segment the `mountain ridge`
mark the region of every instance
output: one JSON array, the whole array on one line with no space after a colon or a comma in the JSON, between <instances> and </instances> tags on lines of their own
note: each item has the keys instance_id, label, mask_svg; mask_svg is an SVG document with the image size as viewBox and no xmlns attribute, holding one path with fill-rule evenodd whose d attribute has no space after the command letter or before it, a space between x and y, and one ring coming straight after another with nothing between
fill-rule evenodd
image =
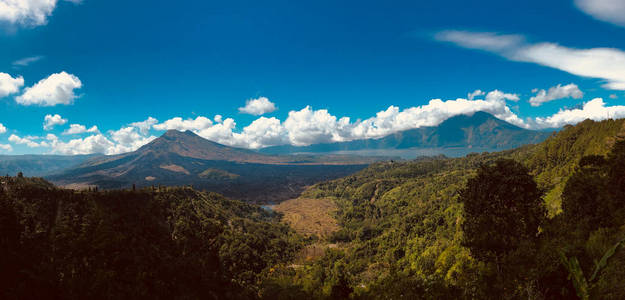
<instances>
[{"instance_id":1,"label":"mountain ridge","mask_svg":"<svg viewBox=\"0 0 625 300\"><path fill-rule=\"evenodd\" d=\"M340 142L317 144L306 146L294 146L286 145L263 148L259 152L267 154L319 153L326 153L340 151L375 150L386 149L435 148L486 148L494 150L506 150L528 144L533 144L541 142L550 136L552 132L535 131L521 128L505 121L499 119L488 113L480 111L469 115L457 115L446 120L437 126L431 126L405 130L375 139L368 139Z\"/></svg>"},{"instance_id":2,"label":"mountain ridge","mask_svg":"<svg viewBox=\"0 0 625 300\"><path fill-rule=\"evenodd\" d=\"M171 186L188 185L221 193L229 197L255 202L270 202L284 200L298 195L306 186L321 181L345 176L366 167L369 163L381 159L343 156L270 155L224 145L207 140L189 131L182 132L170 130L158 138L132 152L122 154L91 159L78 166L47 178L57 185L79 189L94 186L107 189L161 185Z\"/></svg>"}]
</instances>

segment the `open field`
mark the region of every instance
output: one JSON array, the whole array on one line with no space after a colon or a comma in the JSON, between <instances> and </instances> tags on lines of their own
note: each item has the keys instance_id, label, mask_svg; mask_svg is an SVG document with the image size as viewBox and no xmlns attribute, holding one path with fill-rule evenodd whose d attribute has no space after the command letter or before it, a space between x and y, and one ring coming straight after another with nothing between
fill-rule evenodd
<instances>
[{"instance_id":1,"label":"open field","mask_svg":"<svg viewBox=\"0 0 625 300\"><path fill-rule=\"evenodd\" d=\"M333 215L337 208L335 203L331 200L326 198L317 199L305 198L296 198L281 203L274 207L275 210L284 214L283 220L287 223L299 233L305 235L316 235L321 238L326 237L339 229L337 222L334 218Z\"/></svg>"}]
</instances>

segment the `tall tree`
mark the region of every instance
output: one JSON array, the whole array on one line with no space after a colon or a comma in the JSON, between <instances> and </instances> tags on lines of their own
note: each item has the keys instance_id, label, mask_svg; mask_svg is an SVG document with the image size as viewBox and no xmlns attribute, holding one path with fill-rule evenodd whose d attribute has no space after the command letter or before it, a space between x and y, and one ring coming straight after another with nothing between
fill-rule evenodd
<instances>
[{"instance_id":1,"label":"tall tree","mask_svg":"<svg viewBox=\"0 0 625 300\"><path fill-rule=\"evenodd\" d=\"M466 188L460 192L460 199L464 206L464 222L462 226L464 233L463 245L469 249L473 257L486 263L491 263L496 266L498 282L512 281L512 278L501 278L504 274L502 268L504 264L517 266L521 269L527 269L531 256L530 252L534 251L540 226L546 219L546 210L543 205L542 194L532 177L524 166L513 160L503 159L497 161L492 165L483 165L478 169L476 177L469 179Z\"/></svg>"}]
</instances>

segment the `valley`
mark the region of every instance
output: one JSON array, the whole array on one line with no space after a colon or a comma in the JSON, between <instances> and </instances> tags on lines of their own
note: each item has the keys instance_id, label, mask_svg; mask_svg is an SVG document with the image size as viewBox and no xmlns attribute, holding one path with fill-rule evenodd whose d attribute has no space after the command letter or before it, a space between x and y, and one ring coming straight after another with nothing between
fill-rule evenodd
<instances>
[{"instance_id":1,"label":"valley","mask_svg":"<svg viewBox=\"0 0 625 300\"><path fill-rule=\"evenodd\" d=\"M17 280L35 289L23 289L8 282L4 289L15 295L33 296L32 291L47 291L60 296L131 295L141 298L156 294L187 297L283 299L301 298L328 299L377 299L381 298L440 299L486 299L496 294L520 300L530 294L557 300L586 296L620 299L624 275L618 267L625 259L622 249L625 184L625 120L587 121L567 127L540 143L497 152L471 153L463 157L422 157L412 160L384 160L362 164L366 158L348 158L359 164L315 164L288 156L269 156L246 152L243 161L218 160L186 147L173 153L156 149L205 142L191 133L168 132L164 138L126 155L86 160L81 166L52 177L59 182L74 175L90 188L77 190L62 189L40 178L3 177L0 198L0 223L8 240L3 246L4 255L3 270L20 270L25 275ZM528 218L513 207L500 210L489 204L476 216L466 210L470 187L488 189L482 195L488 200L520 198L505 205L521 205L530 194L538 196L535 210L538 228L516 222ZM467 242L468 235L478 240L483 231L489 248L508 247L499 257L506 262L500 265L479 253L479 248ZM530 235L511 235L512 244L499 246L509 226L524 228ZM468 232L467 222L501 222ZM569 275L582 272L581 278L590 288L582 291ZM264 208L213 193L220 190L247 202L268 203ZM29 274L41 269L49 270L43 282ZM592 260L610 253L605 263L597 267ZM221 150L221 158L229 159L228 148ZM286 193L283 187L294 182L298 184ZM490 197L490 193L505 193L505 198ZM578 261L578 270L563 262ZM270 159L273 163L260 163L259 158ZM257 196L275 192L279 197ZM502 239L493 239L489 235L501 235ZM120 285L122 277L130 286Z\"/></svg>"}]
</instances>

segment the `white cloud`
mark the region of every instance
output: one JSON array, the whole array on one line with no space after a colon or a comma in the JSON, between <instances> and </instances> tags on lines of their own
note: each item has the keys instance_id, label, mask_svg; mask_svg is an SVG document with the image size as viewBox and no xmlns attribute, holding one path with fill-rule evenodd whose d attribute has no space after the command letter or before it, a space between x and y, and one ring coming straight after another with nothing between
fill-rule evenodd
<instances>
[{"instance_id":1,"label":"white cloud","mask_svg":"<svg viewBox=\"0 0 625 300\"><path fill-rule=\"evenodd\" d=\"M190 119L184 120L179 117L175 117L166 121L165 122L153 125L153 128L157 130L173 130L171 129L183 131L188 130L200 130L208 128L214 123L209 119L203 116L199 116L195 119Z\"/></svg>"},{"instance_id":2,"label":"white cloud","mask_svg":"<svg viewBox=\"0 0 625 300\"><path fill-rule=\"evenodd\" d=\"M0 72L0 98L6 97L11 94L17 93L24 84L24 78L21 76L13 78L10 74Z\"/></svg>"},{"instance_id":3,"label":"white cloud","mask_svg":"<svg viewBox=\"0 0 625 300\"><path fill-rule=\"evenodd\" d=\"M288 137L291 144L299 146L304 145L308 145L314 143L322 143L345 140L345 136L350 136L351 129L352 125L349 117L344 117L337 120L337 118L324 109L314 111L310 106L306 106L305 108L299 111L290 111L287 118L284 122L284 126L288 133Z\"/></svg>"},{"instance_id":4,"label":"white cloud","mask_svg":"<svg viewBox=\"0 0 625 300\"><path fill-rule=\"evenodd\" d=\"M546 102L566 98L580 99L583 97L583 93L576 84L571 83L567 85L563 86L559 84L546 90L542 89L541 90L535 89L532 92L536 93L536 95L530 98L529 103L533 106L539 106Z\"/></svg>"},{"instance_id":5,"label":"white cloud","mask_svg":"<svg viewBox=\"0 0 625 300\"><path fill-rule=\"evenodd\" d=\"M15 61L11 64L15 67L23 67L27 66L44 58L43 56L33 56L31 57L26 57Z\"/></svg>"},{"instance_id":6,"label":"white cloud","mask_svg":"<svg viewBox=\"0 0 625 300\"><path fill-rule=\"evenodd\" d=\"M494 90L486 94L486 101L494 102L506 100L513 101L515 102L520 100L519 96L517 94L505 93L501 91L497 90Z\"/></svg>"},{"instance_id":7,"label":"white cloud","mask_svg":"<svg viewBox=\"0 0 625 300\"><path fill-rule=\"evenodd\" d=\"M31 26L42 25L46 23L48 18L52 13L57 3L57 0L2 0L0 3L0 21L4 21L13 24L18 24Z\"/></svg>"},{"instance_id":8,"label":"white cloud","mask_svg":"<svg viewBox=\"0 0 625 300\"><path fill-rule=\"evenodd\" d=\"M60 141L54 134L49 134L46 138L55 153L70 155L101 153L99 154L113 155L133 151L155 139L155 136L144 136L138 133L139 131L137 127L124 127L116 131L110 131L110 139L99 133L82 138L72 139L66 142Z\"/></svg>"},{"instance_id":9,"label":"white cloud","mask_svg":"<svg viewBox=\"0 0 625 300\"><path fill-rule=\"evenodd\" d=\"M492 32L478 32L464 31L448 30L446 31L441 31L435 35L435 39L442 41L451 42L465 48L484 50L500 53L508 51L515 51L517 47L525 42L525 38L520 35L504 35Z\"/></svg>"},{"instance_id":10,"label":"white cloud","mask_svg":"<svg viewBox=\"0 0 625 300\"><path fill-rule=\"evenodd\" d=\"M73 134L92 133L98 133L99 131L97 127L98 126L93 126L87 130L86 126L79 124L71 124L69 129L65 130L63 133L64 135Z\"/></svg>"},{"instance_id":11,"label":"white cloud","mask_svg":"<svg viewBox=\"0 0 625 300\"><path fill-rule=\"evenodd\" d=\"M436 126L445 120L451 117L462 114L471 114L481 110L492 114L496 117L521 127L527 128L529 126L515 114L510 109L506 104L506 100L516 101L519 97L515 94L510 94L495 90L488 93L484 100L470 100L461 98L454 100L450 100L444 101L440 99L436 99L430 100L428 104L421 106L408 108L400 111L398 107L391 106L385 111L379 112L375 117L356 123L352 131L350 139L377 138L399 131L427 126Z\"/></svg>"},{"instance_id":12,"label":"white cloud","mask_svg":"<svg viewBox=\"0 0 625 300\"><path fill-rule=\"evenodd\" d=\"M147 134L152 127L154 125L158 123L158 120L150 116L149 118L144 121L131 123L130 126L132 126L138 128L141 133L145 135Z\"/></svg>"},{"instance_id":13,"label":"white cloud","mask_svg":"<svg viewBox=\"0 0 625 300\"><path fill-rule=\"evenodd\" d=\"M96 134L83 138L73 139L67 142L62 142L57 139L53 139L51 144L53 148L53 152L67 155L90 154L96 153L107 154L115 154L110 150L115 148L115 144L101 134Z\"/></svg>"},{"instance_id":14,"label":"white cloud","mask_svg":"<svg viewBox=\"0 0 625 300\"><path fill-rule=\"evenodd\" d=\"M82 87L82 83L78 77L64 72L53 74L46 78L41 80L31 87L25 89L23 94L15 98L17 103L24 105L29 105L52 106L59 104L73 104L74 99L78 97L74 94L74 90Z\"/></svg>"},{"instance_id":15,"label":"white cloud","mask_svg":"<svg viewBox=\"0 0 625 300\"><path fill-rule=\"evenodd\" d=\"M1 123L0 124L0 134L6 133L7 130L5 126Z\"/></svg>"},{"instance_id":16,"label":"white cloud","mask_svg":"<svg viewBox=\"0 0 625 300\"><path fill-rule=\"evenodd\" d=\"M116 131L111 131L110 134L112 140L116 143L114 147L109 147L107 154L115 154L128 152L133 151L148 143L157 138L154 136L145 136L140 133L140 128L138 131L138 127L128 126L129 127L124 127Z\"/></svg>"},{"instance_id":17,"label":"white cloud","mask_svg":"<svg viewBox=\"0 0 625 300\"><path fill-rule=\"evenodd\" d=\"M492 52L514 61L535 63L541 65L561 70L575 75L601 79L606 82L603 86L608 89L619 90L625 90L625 54L622 50L611 48L601 48L581 49L569 48L553 43L538 43L534 44L528 43L519 35L504 35L492 33L461 31L444 31L436 34L436 39L453 43L462 47Z\"/></svg>"},{"instance_id":18,"label":"white cloud","mask_svg":"<svg viewBox=\"0 0 625 300\"><path fill-rule=\"evenodd\" d=\"M271 102L268 98L264 97L260 97L256 99L251 99L247 100L245 106L239 108L239 112L247 114L256 115L256 116L261 115L272 112L276 110L275 104Z\"/></svg>"},{"instance_id":19,"label":"white cloud","mask_svg":"<svg viewBox=\"0 0 625 300\"><path fill-rule=\"evenodd\" d=\"M59 114L51 115L49 114L44 117L44 121L43 128L45 130L51 130L54 126L59 125L63 125L67 123L67 119L63 119Z\"/></svg>"},{"instance_id":20,"label":"white cloud","mask_svg":"<svg viewBox=\"0 0 625 300\"><path fill-rule=\"evenodd\" d=\"M485 92L482 91L478 89L470 93L468 93L467 98L468 96L468 100L472 100L476 97L485 95Z\"/></svg>"},{"instance_id":21,"label":"white cloud","mask_svg":"<svg viewBox=\"0 0 625 300\"><path fill-rule=\"evenodd\" d=\"M11 142L17 144L25 144L27 147L32 148L44 147L48 147L49 145L47 142L43 141L38 143L32 140L36 138L37 137L20 137L14 134L13 134L7 139Z\"/></svg>"},{"instance_id":22,"label":"white cloud","mask_svg":"<svg viewBox=\"0 0 625 300\"><path fill-rule=\"evenodd\" d=\"M51 16L59 0L0 0L0 22L5 22L11 24L17 24L25 26L37 26L47 24L47 18ZM77 4L81 2L81 0L65 0Z\"/></svg>"},{"instance_id":23,"label":"white cloud","mask_svg":"<svg viewBox=\"0 0 625 300\"><path fill-rule=\"evenodd\" d=\"M203 126L198 130L194 130L197 134L207 139L221 143L227 145L240 147L241 145L240 137L234 134L233 130L236 128L236 122L231 118L225 118L222 123L218 123L211 126Z\"/></svg>"},{"instance_id":24,"label":"white cloud","mask_svg":"<svg viewBox=\"0 0 625 300\"><path fill-rule=\"evenodd\" d=\"M12 151L13 149L11 145L9 144L0 144L0 149L2 149L8 152Z\"/></svg>"},{"instance_id":25,"label":"white cloud","mask_svg":"<svg viewBox=\"0 0 625 300\"><path fill-rule=\"evenodd\" d=\"M606 106L602 98L596 98L584 104L582 108L568 109L562 109L557 113L549 117L543 118L536 118L536 123L535 127L540 128L558 128L568 124L573 125L587 119L591 119L597 121L604 120L610 118L614 119L625 118L625 106Z\"/></svg>"},{"instance_id":26,"label":"white cloud","mask_svg":"<svg viewBox=\"0 0 625 300\"><path fill-rule=\"evenodd\" d=\"M260 117L239 132L236 132L236 122L230 118L226 118L223 122L214 124L207 121L199 122L197 120L209 120L201 117L184 121L181 117L176 117L154 126L156 130L178 129L191 130L203 137L213 141L227 145L254 149L263 147L283 144L302 145L353 140L357 139L378 138L399 131L426 126L436 126L448 118L460 114L471 114L478 111L486 111L501 119L526 128L530 126L508 108L506 101L518 101L518 95L495 90L488 93L481 93L485 99L472 100L460 99L443 101L435 98L425 105L401 110L396 106L392 106L370 118L353 122L349 117L336 117L324 109L316 110L309 106L297 111L290 111L287 118L282 122L276 118Z\"/></svg>"},{"instance_id":27,"label":"white cloud","mask_svg":"<svg viewBox=\"0 0 625 300\"><path fill-rule=\"evenodd\" d=\"M597 19L621 26L625 26L625 2L621 0L575 0L575 3L578 8L584 12Z\"/></svg>"},{"instance_id":28,"label":"white cloud","mask_svg":"<svg viewBox=\"0 0 625 300\"><path fill-rule=\"evenodd\" d=\"M281 124L280 120L274 117L268 118L264 117L260 117L244 128L240 136L240 140L239 145L242 147L256 149L264 147L286 144L289 142L287 135L287 129Z\"/></svg>"}]
</instances>

